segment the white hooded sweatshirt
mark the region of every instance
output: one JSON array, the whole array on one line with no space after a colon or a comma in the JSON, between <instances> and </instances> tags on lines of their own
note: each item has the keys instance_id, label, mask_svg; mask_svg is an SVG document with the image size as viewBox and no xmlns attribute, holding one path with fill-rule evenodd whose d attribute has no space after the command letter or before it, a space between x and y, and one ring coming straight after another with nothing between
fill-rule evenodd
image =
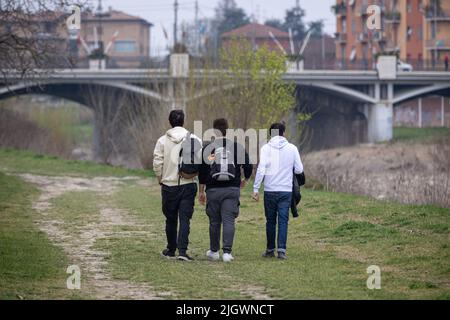
<instances>
[{"instance_id":1,"label":"white hooded sweatshirt","mask_svg":"<svg viewBox=\"0 0 450 320\"><path fill-rule=\"evenodd\" d=\"M264 192L292 192L293 186L293 173L298 174L302 173L304 169L299 152L296 146L288 142L286 138L279 136L275 136L267 144L262 147L260 154L260 162L258 167L254 184L254 192L259 192L262 181L264 180Z\"/></svg>"},{"instance_id":2,"label":"white hooded sweatshirt","mask_svg":"<svg viewBox=\"0 0 450 320\"><path fill-rule=\"evenodd\" d=\"M188 130L182 127L174 127L166 132L166 134L160 138L157 142L154 150L153 169L157 177L161 177L161 183L167 186L177 186L178 184L183 185L196 182L198 178L188 179L181 178L179 182L179 173L178 168L179 156L181 148L181 144L188 134ZM192 134L191 137L197 139L201 142L199 138Z\"/></svg>"}]
</instances>

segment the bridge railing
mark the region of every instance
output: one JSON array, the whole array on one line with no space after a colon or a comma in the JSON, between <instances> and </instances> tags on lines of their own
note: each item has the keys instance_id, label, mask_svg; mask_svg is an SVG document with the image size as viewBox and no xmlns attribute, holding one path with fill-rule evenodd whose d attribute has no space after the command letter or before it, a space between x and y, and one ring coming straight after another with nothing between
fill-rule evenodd
<instances>
[{"instance_id":1,"label":"bridge railing","mask_svg":"<svg viewBox=\"0 0 450 320\"><path fill-rule=\"evenodd\" d=\"M304 58L303 69L306 70L376 70L376 63L374 59L342 59L328 58L324 59L320 56L313 56ZM169 69L169 57L165 57L161 59L133 57L134 58L123 57L119 58L108 58L106 61L106 69ZM56 57L53 59L48 59L49 63L47 69L89 69L89 59L83 58L64 59ZM404 62L412 66L413 71L445 71L445 66L443 58L438 61L428 60L405 60ZM221 69L220 63L214 60L190 57L190 69ZM39 69L45 69L45 67L40 66ZM0 62L0 68L3 68L1 61ZM10 66L5 66L6 70ZM295 62L291 65L295 66Z\"/></svg>"},{"instance_id":2,"label":"bridge railing","mask_svg":"<svg viewBox=\"0 0 450 320\"><path fill-rule=\"evenodd\" d=\"M307 70L376 70L376 63L375 59L357 59L353 60L345 59L325 59L325 60L320 57L311 57L304 60L304 69ZM445 71L445 65L443 59L437 61L429 60L409 59L402 62L411 65L413 71Z\"/></svg>"}]
</instances>

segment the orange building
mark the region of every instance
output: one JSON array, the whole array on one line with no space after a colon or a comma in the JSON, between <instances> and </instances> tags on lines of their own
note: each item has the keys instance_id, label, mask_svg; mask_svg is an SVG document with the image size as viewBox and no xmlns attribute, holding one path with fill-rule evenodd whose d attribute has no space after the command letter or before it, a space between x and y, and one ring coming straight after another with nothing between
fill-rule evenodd
<instances>
[{"instance_id":1,"label":"orange building","mask_svg":"<svg viewBox=\"0 0 450 320\"><path fill-rule=\"evenodd\" d=\"M441 68L443 64L443 60L447 53L450 57L450 0L424 0L424 49L424 58L432 62L435 67Z\"/></svg>"},{"instance_id":2,"label":"orange building","mask_svg":"<svg viewBox=\"0 0 450 320\"><path fill-rule=\"evenodd\" d=\"M366 68L370 69L374 67L377 54L385 52L394 52L398 54L400 59L409 62L415 67L422 66L424 57L424 7L423 0L338 0L333 8L337 17L336 49L337 60L343 67L352 68ZM381 9L381 30L369 30L366 23L368 18L367 9L369 5L378 5Z\"/></svg>"},{"instance_id":3,"label":"orange building","mask_svg":"<svg viewBox=\"0 0 450 320\"><path fill-rule=\"evenodd\" d=\"M450 54L450 0L337 0L333 9L336 14L337 32L335 37L337 62L343 68L357 69L366 68L370 69L375 67L376 56L380 53L396 53L401 60L411 64L414 70L435 68L442 71L444 67L444 57ZM394 118L395 125L423 127L430 126L450 126L450 100L442 97L432 96L417 99L405 102L396 107ZM366 26L368 5L378 5L381 9L381 30L370 31Z\"/></svg>"},{"instance_id":4,"label":"orange building","mask_svg":"<svg viewBox=\"0 0 450 320\"><path fill-rule=\"evenodd\" d=\"M422 64L424 58L423 49L423 41L424 37L423 28L423 0L391 0L386 2L386 10L383 19L387 40L385 51L393 51L398 53L400 59L409 63L413 64L413 66L418 67Z\"/></svg>"}]
</instances>

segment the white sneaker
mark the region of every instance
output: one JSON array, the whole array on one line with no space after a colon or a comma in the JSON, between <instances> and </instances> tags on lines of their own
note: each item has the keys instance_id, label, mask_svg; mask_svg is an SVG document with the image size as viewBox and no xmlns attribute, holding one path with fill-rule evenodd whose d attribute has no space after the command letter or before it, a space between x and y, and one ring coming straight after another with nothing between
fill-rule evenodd
<instances>
[{"instance_id":1,"label":"white sneaker","mask_svg":"<svg viewBox=\"0 0 450 320\"><path fill-rule=\"evenodd\" d=\"M223 261L227 263L233 261L234 259L234 257L230 254L228 253L224 253L223 257Z\"/></svg>"},{"instance_id":2,"label":"white sneaker","mask_svg":"<svg viewBox=\"0 0 450 320\"><path fill-rule=\"evenodd\" d=\"M208 259L208 260L213 261L217 261L220 259L220 255L219 252L214 252L210 250L208 250L206 254L206 255Z\"/></svg>"}]
</instances>

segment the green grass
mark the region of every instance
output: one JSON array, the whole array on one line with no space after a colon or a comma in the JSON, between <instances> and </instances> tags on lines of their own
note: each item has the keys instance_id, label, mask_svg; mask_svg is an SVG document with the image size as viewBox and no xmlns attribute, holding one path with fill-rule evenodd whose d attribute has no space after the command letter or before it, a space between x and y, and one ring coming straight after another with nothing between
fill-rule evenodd
<instances>
[{"instance_id":1,"label":"green grass","mask_svg":"<svg viewBox=\"0 0 450 320\"><path fill-rule=\"evenodd\" d=\"M396 127L394 127L394 141L406 141L421 142L435 139L444 137L450 135L450 129L448 128L437 127L425 128Z\"/></svg>"},{"instance_id":2,"label":"green grass","mask_svg":"<svg viewBox=\"0 0 450 320\"><path fill-rule=\"evenodd\" d=\"M288 251L289 261L263 260L260 255L265 250L265 221L262 202L256 203L250 199L250 185L242 194L240 215L238 220L234 248L235 262L228 264L207 262L204 255L209 246L208 223L204 207L197 205L191 225L190 252L196 260L192 264L163 259L159 254L165 246L164 218L161 212L160 188L152 177L150 187L131 181L124 183L113 195L84 192L70 192L52 200L52 207L46 217L64 221L65 232L78 232L74 226L83 226L100 218L99 210L102 205L125 210L140 226L117 226L116 231L146 230L147 234L126 236L114 234L96 240L95 247L110 254L107 267L114 278L137 283L149 283L159 292L172 292L168 298L183 299L244 299L253 297L250 293L256 287L265 294L278 299L450 299L450 210L431 206L405 205L374 200L366 197L320 191L303 190L300 220L291 220L289 228ZM61 267L66 265L66 258L31 224L33 212L30 208L30 202L37 192L16 178L0 175L0 239L1 260L0 296L15 298L16 292L32 298L70 298L65 291L59 291L60 279L67 277ZM127 170L84 163L73 163L50 157L37 157L27 152L0 151L0 167L11 171L80 176L132 176ZM366 288L367 267L378 264L382 273L382 289L373 291ZM134 171L137 176L148 177L146 171ZM29 282L30 277L38 280Z\"/></svg>"},{"instance_id":3,"label":"green grass","mask_svg":"<svg viewBox=\"0 0 450 320\"><path fill-rule=\"evenodd\" d=\"M68 260L61 250L53 246L47 238L45 234L41 232L33 222L33 217L35 213L31 208L31 200L37 195L37 191L17 178L0 174L0 300L7 299L38 299L81 298L80 294L67 290L66 285Z\"/></svg>"},{"instance_id":4,"label":"green grass","mask_svg":"<svg viewBox=\"0 0 450 320\"><path fill-rule=\"evenodd\" d=\"M161 259L159 253L165 245L164 222L160 207L159 190L156 186L150 190L137 186L129 185L114 197L118 207L131 211L142 223L151 225L148 238L118 238L97 242L99 247L112 252L110 268L113 275L118 278L151 283L160 290L167 290L177 293L176 298L198 299L249 298L246 294L235 289L254 285L266 288L266 293L275 298L286 299L436 299L448 297L450 290L448 281L450 274L449 229L439 228L439 232L430 231L430 225L436 225L439 220L442 225L450 224L450 210L429 206L410 206L377 201L357 196L305 190L302 214L299 221L291 221L289 235L289 261L264 260L260 257L265 245L264 217L261 203L255 203L250 200L250 189L243 192L241 213L237 226L234 251L236 261L229 265L207 262L203 254L208 248L208 221L203 208L198 205L192 223L191 252L197 260L190 265ZM371 291L366 288L366 268L371 265L379 265L382 271L382 290Z\"/></svg>"},{"instance_id":5,"label":"green grass","mask_svg":"<svg viewBox=\"0 0 450 320\"><path fill-rule=\"evenodd\" d=\"M151 171L121 168L120 167L106 166L86 161L63 160L58 157L38 154L32 152L7 149L0 149L0 171L4 171L16 173L28 173L46 175L55 175L78 176L88 177L97 176L106 176L121 177L132 176L145 177L154 176Z\"/></svg>"}]
</instances>

